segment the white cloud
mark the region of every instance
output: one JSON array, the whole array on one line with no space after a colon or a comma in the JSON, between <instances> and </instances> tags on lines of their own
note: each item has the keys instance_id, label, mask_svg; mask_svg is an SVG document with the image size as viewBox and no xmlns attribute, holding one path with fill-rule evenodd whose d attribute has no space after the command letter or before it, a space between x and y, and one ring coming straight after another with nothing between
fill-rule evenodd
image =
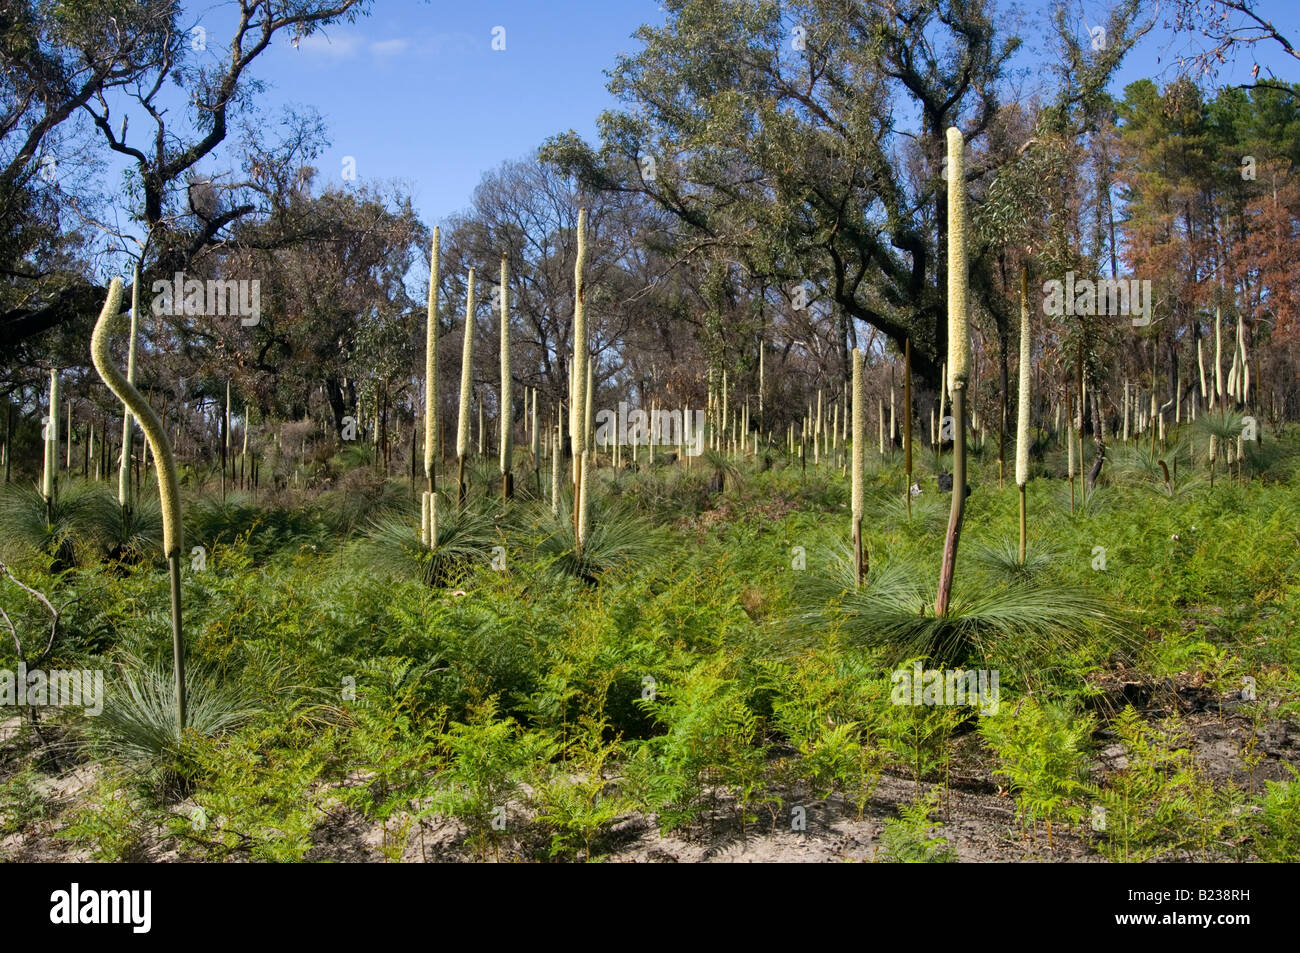
<instances>
[{"instance_id":1,"label":"white cloud","mask_svg":"<svg viewBox=\"0 0 1300 953\"><path fill-rule=\"evenodd\" d=\"M303 37L297 44L298 50L305 53L324 56L336 59L350 58L355 55L360 45L359 39L355 35L339 31L329 35L319 32Z\"/></svg>"},{"instance_id":2,"label":"white cloud","mask_svg":"<svg viewBox=\"0 0 1300 953\"><path fill-rule=\"evenodd\" d=\"M334 60L350 59L367 50L377 60L387 60L403 54L411 45L408 39L399 37L390 39L369 41L355 32L340 30L324 33L318 32L303 38L297 46L301 52Z\"/></svg>"},{"instance_id":3,"label":"white cloud","mask_svg":"<svg viewBox=\"0 0 1300 953\"><path fill-rule=\"evenodd\" d=\"M376 41L369 44L369 50L377 58L386 58L396 56L406 51L409 46L409 41L401 38L389 39L391 40Z\"/></svg>"}]
</instances>

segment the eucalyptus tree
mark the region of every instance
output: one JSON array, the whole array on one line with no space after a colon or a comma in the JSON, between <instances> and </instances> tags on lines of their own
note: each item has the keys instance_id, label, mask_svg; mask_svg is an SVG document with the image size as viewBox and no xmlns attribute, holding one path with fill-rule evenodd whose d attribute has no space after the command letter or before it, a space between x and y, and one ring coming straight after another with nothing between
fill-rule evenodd
<instances>
[{"instance_id":1,"label":"eucalyptus tree","mask_svg":"<svg viewBox=\"0 0 1300 953\"><path fill-rule=\"evenodd\" d=\"M250 69L278 36L300 39L326 26L351 21L366 11L370 0L231 0L205 12L213 21L226 12L232 25L228 39L220 43L199 23L186 21L178 0L87 0L73 4L29 0L6 7L0 25L7 55L0 119L4 161L18 192L0 180L0 204L12 207L6 196L24 198L23 185L32 186L31 165L41 148L56 144L74 115L90 123L96 150L79 161L114 153L130 162L129 188L115 217L131 221L149 247L144 281L186 270L202 253L230 244L232 226L259 209L257 169L244 181L231 174L200 176L199 166L214 155L239 123L249 127L259 86ZM54 282L36 283L20 301L0 300L0 356L34 335L85 317L106 292L87 274L63 274ZM86 223L122 240L121 230L88 213ZM196 182L206 194L198 204L190 193ZM2 229L10 236L15 224L5 219Z\"/></svg>"},{"instance_id":2,"label":"eucalyptus tree","mask_svg":"<svg viewBox=\"0 0 1300 953\"><path fill-rule=\"evenodd\" d=\"M1140 0L1121 0L1085 43L1064 6L1055 8L1053 20L1059 62L1054 100L1033 111L1024 110L991 138L995 169L974 212L976 244L971 253L988 264L972 271L973 286L984 290L980 300L994 320L1000 342L1001 416L1005 430L1007 397L1006 362L1013 335L1018 268L1032 259L1045 276L1059 279L1072 270L1098 277L1108 248L1113 262L1116 244L1104 216L1111 215L1111 169L1105 160L1086 171L1115 121L1113 106L1105 88L1129 50L1151 28L1152 20L1142 17ZM1055 347L1058 367L1074 369L1074 381L1067 385L1079 409L1078 436L1090 425L1096 450L1086 484L1094 485L1104 464L1106 449L1107 358L1123 330L1112 318L1092 313L1075 315L1043 330L1044 347ZM1087 392L1091 416L1085 420L1081 398Z\"/></svg>"},{"instance_id":3,"label":"eucalyptus tree","mask_svg":"<svg viewBox=\"0 0 1300 953\"><path fill-rule=\"evenodd\" d=\"M365 186L355 189L328 189L317 195L299 194L281 215L237 229L237 247L213 262L217 271L261 282L261 313L256 324L246 327L228 315L186 319L187 334L202 336L202 346L193 350L210 371L217 364L236 365L247 393L264 413L303 416L311 393L323 387L335 433L342 436L344 416L355 416L359 396L372 407L414 397L417 388L415 369L424 340L423 303L407 284L416 262L423 264L430 236L412 209L409 196L399 190ZM368 381L373 392L359 393L359 381Z\"/></svg>"},{"instance_id":4,"label":"eucalyptus tree","mask_svg":"<svg viewBox=\"0 0 1300 953\"><path fill-rule=\"evenodd\" d=\"M568 380L573 291L574 236L579 195L573 182L531 159L505 163L487 173L473 195L469 210L448 220L443 237L442 294L446 300L465 301L465 277L471 267L486 277L499 270L501 255L505 255L513 283L509 302L516 366L521 384L538 387L552 408L563 399ZM497 349L484 346L477 351L482 366L475 369L474 380L483 384L495 380L500 371L490 367ZM484 300L497 301L500 291L490 284ZM453 327L450 313L445 327Z\"/></svg>"},{"instance_id":5,"label":"eucalyptus tree","mask_svg":"<svg viewBox=\"0 0 1300 953\"><path fill-rule=\"evenodd\" d=\"M91 131L73 121L99 97L119 95L159 66L170 49L183 43L184 31L179 29L180 5L176 0L86 0L74 4L37 0L11 0L0 9L0 266L6 277L0 293L0 365L24 360L18 344L61 322L78 320L86 333L104 293L85 280L86 269L65 254L86 237L66 226L68 194L87 186L94 143Z\"/></svg>"},{"instance_id":6,"label":"eucalyptus tree","mask_svg":"<svg viewBox=\"0 0 1300 953\"><path fill-rule=\"evenodd\" d=\"M842 372L847 370L851 321L865 321L902 347L910 338L917 373L937 386L947 332L942 297L942 254L946 216L943 179L944 130L960 122L969 140L981 136L997 111L999 82L1019 39L1000 36L987 0L919 0L883 5L852 0L809 0L794 3L669 0L665 25L637 30L643 49L617 61L609 87L628 107L600 116L601 145L595 150L572 133L550 139L542 155L574 172L593 189L644 193L673 215L686 244L722 253L727 261L778 289L807 281L822 291L842 322L837 344ZM927 174L910 183L899 159L914 142Z\"/></svg>"},{"instance_id":7,"label":"eucalyptus tree","mask_svg":"<svg viewBox=\"0 0 1300 953\"><path fill-rule=\"evenodd\" d=\"M1171 26L1176 32L1196 41L1193 54L1179 56L1177 62L1180 69L1191 76L1217 76L1219 69L1243 51L1252 61L1252 87L1271 86L1275 78L1271 69L1261 63L1257 54L1262 47L1300 61L1300 39L1288 24L1279 25L1260 0L1173 0L1171 7Z\"/></svg>"}]
</instances>

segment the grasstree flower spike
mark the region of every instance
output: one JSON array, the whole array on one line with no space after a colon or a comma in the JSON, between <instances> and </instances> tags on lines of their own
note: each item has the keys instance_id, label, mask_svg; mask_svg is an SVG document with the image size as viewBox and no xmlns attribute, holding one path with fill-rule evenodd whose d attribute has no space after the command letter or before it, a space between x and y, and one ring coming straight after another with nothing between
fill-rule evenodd
<instances>
[{"instance_id":1,"label":"grasstree flower spike","mask_svg":"<svg viewBox=\"0 0 1300 953\"><path fill-rule=\"evenodd\" d=\"M1072 485L1074 480L1076 467L1075 463L1073 430L1072 425L1068 429L1066 434L1068 466L1067 475ZM1073 410L1071 405L1067 409L1071 421L1073 421ZM1070 404L1070 398L1067 398L1067 404Z\"/></svg>"},{"instance_id":2,"label":"grasstree flower spike","mask_svg":"<svg viewBox=\"0 0 1300 953\"><path fill-rule=\"evenodd\" d=\"M1250 380L1250 373L1245 340L1244 319L1239 315L1238 322L1238 338L1237 347L1240 359L1241 372L1238 378L1238 398L1243 405L1247 403Z\"/></svg>"},{"instance_id":3,"label":"grasstree flower spike","mask_svg":"<svg viewBox=\"0 0 1300 953\"><path fill-rule=\"evenodd\" d=\"M878 438L878 450L879 454L883 459L885 452L885 443L883 398L878 398L877 404Z\"/></svg>"},{"instance_id":4,"label":"grasstree flower spike","mask_svg":"<svg viewBox=\"0 0 1300 953\"><path fill-rule=\"evenodd\" d=\"M1198 335L1197 340L1197 353L1199 373L1200 393L1202 401L1207 398L1207 389L1203 342L1203 338Z\"/></svg>"},{"instance_id":5,"label":"grasstree flower spike","mask_svg":"<svg viewBox=\"0 0 1300 953\"><path fill-rule=\"evenodd\" d=\"M562 438L562 430L560 425L556 424L554 428L554 437L551 455L552 471L551 504L552 515L558 517L559 513L560 481L560 449Z\"/></svg>"},{"instance_id":6,"label":"grasstree flower spike","mask_svg":"<svg viewBox=\"0 0 1300 953\"><path fill-rule=\"evenodd\" d=\"M720 429L724 433L726 432L728 415L728 393L727 372L725 368L722 371L721 407L720 417L721 425ZM818 412L820 418L820 403Z\"/></svg>"},{"instance_id":7,"label":"grasstree flower spike","mask_svg":"<svg viewBox=\"0 0 1300 953\"><path fill-rule=\"evenodd\" d=\"M431 271L427 305L426 335L424 450L424 470L426 478L425 498L431 497L436 490L436 466L439 405L438 398L438 304L440 269L440 229L435 227L432 240L430 264ZM435 541L428 531L428 519L424 519L424 543L431 546ZM427 514L430 505L426 501L423 508Z\"/></svg>"},{"instance_id":8,"label":"grasstree flower spike","mask_svg":"<svg viewBox=\"0 0 1300 953\"><path fill-rule=\"evenodd\" d=\"M467 303L466 318L463 335L461 378L458 413L457 449L458 465L458 502L463 506L466 496L465 471L465 461L468 454L470 437L470 407L472 383L473 334L474 328L474 268L468 271L467 288Z\"/></svg>"},{"instance_id":9,"label":"grasstree flower spike","mask_svg":"<svg viewBox=\"0 0 1300 953\"><path fill-rule=\"evenodd\" d=\"M1128 381L1125 377L1122 384L1122 439L1124 443L1128 443L1130 430L1130 412L1131 408L1130 397L1130 386Z\"/></svg>"},{"instance_id":10,"label":"grasstree flower spike","mask_svg":"<svg viewBox=\"0 0 1300 953\"><path fill-rule=\"evenodd\" d=\"M45 501L48 523L56 489L57 456L59 441L59 433L58 408L60 400L60 378L58 369L52 369L50 373L50 390L49 411L45 432L42 483L42 495Z\"/></svg>"},{"instance_id":11,"label":"grasstree flower spike","mask_svg":"<svg viewBox=\"0 0 1300 953\"><path fill-rule=\"evenodd\" d=\"M538 421L538 409L537 405L538 397L537 389L533 387L531 395L531 455L535 472L539 471L539 464L541 453L541 438ZM537 488L540 496L540 487Z\"/></svg>"},{"instance_id":12,"label":"grasstree flower spike","mask_svg":"<svg viewBox=\"0 0 1300 953\"><path fill-rule=\"evenodd\" d=\"M1231 362L1226 384L1227 395L1236 401L1238 394L1239 366L1239 350L1234 342Z\"/></svg>"},{"instance_id":13,"label":"grasstree flower spike","mask_svg":"<svg viewBox=\"0 0 1300 953\"><path fill-rule=\"evenodd\" d=\"M130 466L133 429L131 414L124 404L123 419L122 448L119 468L118 497L119 506L125 509L130 503ZM133 270L132 300L128 346L127 381L134 386L138 327L139 291L142 277L138 262Z\"/></svg>"},{"instance_id":14,"label":"grasstree flower spike","mask_svg":"<svg viewBox=\"0 0 1300 953\"><path fill-rule=\"evenodd\" d=\"M896 405L896 390L893 381L893 370L891 366L890 402L889 409L889 436L891 455L897 438Z\"/></svg>"},{"instance_id":15,"label":"grasstree flower spike","mask_svg":"<svg viewBox=\"0 0 1300 953\"><path fill-rule=\"evenodd\" d=\"M231 383L228 378L226 384L225 406L222 421L221 466L222 474L221 478L222 494L224 499L227 482L227 463L231 458Z\"/></svg>"},{"instance_id":16,"label":"grasstree flower spike","mask_svg":"<svg viewBox=\"0 0 1300 953\"><path fill-rule=\"evenodd\" d=\"M163 523L163 546L170 572L177 735L184 731L186 719L186 703L180 585L180 561L183 544L183 532L178 478L174 456L162 424L150 405L112 361L109 351L109 334L119 309L122 290L120 278L114 278L110 285L108 297L95 326L91 343L91 354L96 370L109 388L123 403L140 424L156 462Z\"/></svg>"},{"instance_id":17,"label":"grasstree flower spike","mask_svg":"<svg viewBox=\"0 0 1300 953\"><path fill-rule=\"evenodd\" d=\"M542 489L540 469L540 463L543 450L544 442L539 429L539 421L537 403L538 397L537 388L531 388L531 431L530 452L534 474L534 484L538 500L542 498Z\"/></svg>"},{"instance_id":18,"label":"grasstree flower spike","mask_svg":"<svg viewBox=\"0 0 1300 953\"><path fill-rule=\"evenodd\" d=\"M947 615L964 510L966 478L965 439L965 401L969 370L969 336L967 306L968 269L966 247L966 191L964 177L963 136L957 128L951 127L947 130L948 166L948 350L947 384L951 393L954 438L952 504L943 553L936 603L936 616Z\"/></svg>"},{"instance_id":19,"label":"grasstree flower spike","mask_svg":"<svg viewBox=\"0 0 1300 953\"><path fill-rule=\"evenodd\" d=\"M579 212L577 227L577 251L575 265L575 295L573 368L571 402L571 435L575 493L574 530L576 545L579 553L585 540L588 484L585 461L587 445L587 397L586 390L588 378L587 325L585 310L585 288L583 282L587 254L586 235L587 210L583 208Z\"/></svg>"},{"instance_id":20,"label":"grasstree flower spike","mask_svg":"<svg viewBox=\"0 0 1300 953\"><path fill-rule=\"evenodd\" d=\"M512 416L513 404L509 328L508 295L508 258L503 254L501 258L500 285L500 356L501 376L499 405L500 423L500 470L503 476L503 496L507 501L513 497L514 491L512 466L513 450L513 421Z\"/></svg>"},{"instance_id":21,"label":"grasstree flower spike","mask_svg":"<svg viewBox=\"0 0 1300 953\"><path fill-rule=\"evenodd\" d=\"M1221 310L1216 307L1215 322L1214 388L1214 394L1212 406L1222 406L1224 396L1221 364L1222 348L1222 333Z\"/></svg>"},{"instance_id":22,"label":"grasstree flower spike","mask_svg":"<svg viewBox=\"0 0 1300 953\"><path fill-rule=\"evenodd\" d=\"M1026 489L1029 472L1029 453L1031 350L1031 335L1028 296L1028 281L1027 268L1022 264L1021 274L1020 346L1019 359L1016 465L1016 478L1019 500L1019 561L1023 566L1027 557Z\"/></svg>"},{"instance_id":23,"label":"grasstree flower spike","mask_svg":"<svg viewBox=\"0 0 1300 953\"><path fill-rule=\"evenodd\" d=\"M852 534L856 579L859 586L864 582L868 569L868 560L862 535L865 496L864 485L864 465L866 430L865 387L862 350L855 348L852 355L852 494L851 498Z\"/></svg>"},{"instance_id":24,"label":"grasstree flower spike","mask_svg":"<svg viewBox=\"0 0 1300 953\"><path fill-rule=\"evenodd\" d=\"M822 424L823 418L823 411L822 392L819 388L816 413L816 418L813 435L814 439L814 464L817 465L820 461L820 448L822 441L823 428Z\"/></svg>"}]
</instances>

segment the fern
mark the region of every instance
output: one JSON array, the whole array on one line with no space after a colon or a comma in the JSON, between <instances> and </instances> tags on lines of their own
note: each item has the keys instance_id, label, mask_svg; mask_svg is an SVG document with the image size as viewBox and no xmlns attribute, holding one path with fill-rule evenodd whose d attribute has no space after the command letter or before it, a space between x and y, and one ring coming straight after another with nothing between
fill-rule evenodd
<instances>
[{"instance_id":1,"label":"fern","mask_svg":"<svg viewBox=\"0 0 1300 953\"><path fill-rule=\"evenodd\" d=\"M1009 716L980 719L979 731L997 756L999 765L993 773L1005 779L1016 796L1021 823L1044 821L1051 847L1054 821L1061 819L1077 823L1084 815L1088 798L1095 793L1095 787L1088 782L1090 742L1096 719L1090 715L1081 716L1069 707L1049 703L1045 705L1030 697L1021 700Z\"/></svg>"},{"instance_id":2,"label":"fern","mask_svg":"<svg viewBox=\"0 0 1300 953\"><path fill-rule=\"evenodd\" d=\"M913 804L900 806L900 817L886 819L876 860L887 863L953 863L957 858L945 837L933 833L934 826L931 817L939 805L939 792L932 789L923 800L919 797Z\"/></svg>"}]
</instances>

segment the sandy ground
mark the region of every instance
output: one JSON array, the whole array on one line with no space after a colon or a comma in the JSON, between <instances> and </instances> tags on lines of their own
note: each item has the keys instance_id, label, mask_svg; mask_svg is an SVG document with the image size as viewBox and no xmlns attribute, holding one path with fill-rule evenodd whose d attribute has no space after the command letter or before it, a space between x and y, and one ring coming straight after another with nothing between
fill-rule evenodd
<instances>
[{"instance_id":1,"label":"sandy ground","mask_svg":"<svg viewBox=\"0 0 1300 953\"><path fill-rule=\"evenodd\" d=\"M760 810L760 819L742 830L732 809L721 799L715 812L692 827L662 836L653 817L633 815L620 819L592 851L605 862L860 862L878 859L885 822L916 797L916 785L912 778L886 772L860 819L855 806L837 797L814 801L797 790L778 792L783 804ZM935 832L944 836L959 862L1094 862L1102 859L1089 845L1090 830L1056 828L1050 848L1041 827L1031 840L1016 821L1014 800L991 774L992 764L973 732L956 737L945 800L936 814ZM1146 684L1112 676L1097 704L1111 710L1130 700L1151 714L1178 709L1192 735L1197 756L1213 777L1258 792L1266 781L1290 778L1286 765L1300 765L1300 731L1270 719L1259 746L1264 756L1252 772L1242 763L1241 752L1251 736L1250 721L1240 700L1221 697L1190 683ZM95 764L82 764L42 780L42 791L50 800L47 818L0 840L0 859L84 861L90 858L55 836L61 814L90 789L99 770ZM410 824L401 858L404 862L515 861L538 855L538 844L508 843L482 858L466 844L465 830L457 820L434 817ZM310 861L384 862L385 829L352 809L340 806L329 811L313 833ZM1101 777L1124 766L1122 748L1104 732L1099 738L1096 772ZM16 718L0 724L0 763L11 762ZM146 847L140 859L163 861L179 859L169 843L160 841ZM791 830L790 807L801 804L806 811L806 831ZM922 794L942 783L922 783Z\"/></svg>"}]
</instances>

